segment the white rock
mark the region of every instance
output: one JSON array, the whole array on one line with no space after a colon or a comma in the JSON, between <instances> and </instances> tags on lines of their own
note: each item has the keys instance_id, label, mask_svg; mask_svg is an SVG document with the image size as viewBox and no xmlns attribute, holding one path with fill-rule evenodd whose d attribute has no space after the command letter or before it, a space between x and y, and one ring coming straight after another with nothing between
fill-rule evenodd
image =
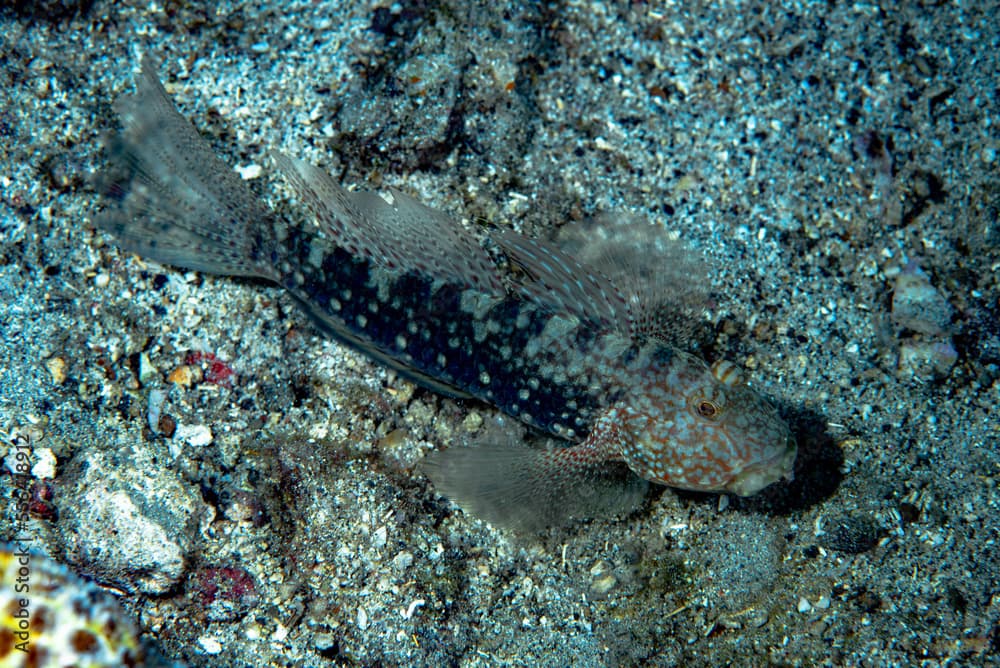
<instances>
[{"instance_id":1,"label":"white rock","mask_svg":"<svg viewBox=\"0 0 1000 668\"><path fill-rule=\"evenodd\" d=\"M206 654L213 655L221 653L222 649L222 644L217 638L210 636L203 636L198 639L198 642Z\"/></svg>"},{"instance_id":2,"label":"white rock","mask_svg":"<svg viewBox=\"0 0 1000 668\"><path fill-rule=\"evenodd\" d=\"M426 603L424 599L416 599L411 601L407 608L403 613L403 617L406 619L410 619L418 608L423 606Z\"/></svg>"},{"instance_id":3,"label":"white rock","mask_svg":"<svg viewBox=\"0 0 1000 668\"><path fill-rule=\"evenodd\" d=\"M895 281L890 318L898 325L923 334L938 335L947 331L950 327L953 310L946 298L930 282L929 276L911 261L901 272Z\"/></svg>"},{"instance_id":4,"label":"white rock","mask_svg":"<svg viewBox=\"0 0 1000 668\"><path fill-rule=\"evenodd\" d=\"M407 551L402 551L393 558L393 567L399 571L403 571L413 563L414 558L413 554Z\"/></svg>"},{"instance_id":5,"label":"white rock","mask_svg":"<svg viewBox=\"0 0 1000 668\"><path fill-rule=\"evenodd\" d=\"M375 549L382 549L387 544L387 527L383 525L377 528L373 536L372 542Z\"/></svg>"},{"instance_id":6,"label":"white rock","mask_svg":"<svg viewBox=\"0 0 1000 668\"><path fill-rule=\"evenodd\" d=\"M146 352L141 352L139 358L139 379L141 383L147 383L157 376L158 371L151 361Z\"/></svg>"},{"instance_id":7,"label":"white rock","mask_svg":"<svg viewBox=\"0 0 1000 668\"><path fill-rule=\"evenodd\" d=\"M263 171L261 165L251 164L246 166L237 166L236 169L240 176L244 180L252 180L260 177Z\"/></svg>"},{"instance_id":8,"label":"white rock","mask_svg":"<svg viewBox=\"0 0 1000 668\"><path fill-rule=\"evenodd\" d=\"M36 462L31 470L33 477L41 479L51 479L55 477L55 473L57 460L50 448L39 448L34 451Z\"/></svg>"},{"instance_id":9,"label":"white rock","mask_svg":"<svg viewBox=\"0 0 1000 668\"><path fill-rule=\"evenodd\" d=\"M174 436L175 439L183 440L193 446L199 447L210 444L214 438L210 428L204 425L188 425L182 424L177 426Z\"/></svg>"}]
</instances>

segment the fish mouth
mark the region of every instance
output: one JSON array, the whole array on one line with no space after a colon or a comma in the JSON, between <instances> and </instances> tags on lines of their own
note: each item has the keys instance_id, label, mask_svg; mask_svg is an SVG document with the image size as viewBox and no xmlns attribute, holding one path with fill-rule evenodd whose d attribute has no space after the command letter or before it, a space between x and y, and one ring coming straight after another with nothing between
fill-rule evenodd
<instances>
[{"instance_id":1,"label":"fish mouth","mask_svg":"<svg viewBox=\"0 0 1000 668\"><path fill-rule=\"evenodd\" d=\"M726 487L726 490L740 496L749 496L755 494L770 485L781 480L794 480L794 463L798 449L790 438L788 445L768 459L756 462L743 470L734 477Z\"/></svg>"}]
</instances>

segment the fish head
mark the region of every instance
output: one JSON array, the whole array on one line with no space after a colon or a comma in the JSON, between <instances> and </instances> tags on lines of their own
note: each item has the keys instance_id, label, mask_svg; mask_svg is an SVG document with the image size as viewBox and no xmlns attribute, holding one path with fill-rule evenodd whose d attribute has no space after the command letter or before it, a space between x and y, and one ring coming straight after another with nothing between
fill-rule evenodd
<instances>
[{"instance_id":1,"label":"fish head","mask_svg":"<svg viewBox=\"0 0 1000 668\"><path fill-rule=\"evenodd\" d=\"M621 441L623 458L633 471L648 480L673 487L706 492L725 492L747 497L782 479L792 479L797 447L790 430L770 403L747 386L740 371L730 362L720 361L710 367L696 357L671 349L654 356L654 361L641 373L642 379L618 406L624 431Z\"/></svg>"}]
</instances>

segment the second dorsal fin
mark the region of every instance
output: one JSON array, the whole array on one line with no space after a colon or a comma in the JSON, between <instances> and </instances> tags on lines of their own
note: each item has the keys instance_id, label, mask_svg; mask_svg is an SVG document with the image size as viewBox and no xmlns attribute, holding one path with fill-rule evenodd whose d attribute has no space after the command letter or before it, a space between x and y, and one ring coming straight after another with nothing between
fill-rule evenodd
<instances>
[{"instance_id":1,"label":"second dorsal fin","mask_svg":"<svg viewBox=\"0 0 1000 668\"><path fill-rule=\"evenodd\" d=\"M608 218L573 227L557 245L502 229L490 233L490 237L506 256L510 270L502 273L476 238L448 215L424 205L400 191L390 188L393 203L372 192L349 192L324 171L308 163L277 153L275 160L321 228L337 246L391 268L418 271L439 281L460 284L499 298L508 290L554 313L563 313L599 328L619 333L638 343L653 337L678 345L691 338L698 310L705 301L704 269L693 253L667 238L654 225Z\"/></svg>"},{"instance_id":2,"label":"second dorsal fin","mask_svg":"<svg viewBox=\"0 0 1000 668\"><path fill-rule=\"evenodd\" d=\"M613 329L627 317L627 306L625 297L612 282L599 272L578 261L552 244L536 239L530 239L510 230L500 230L491 236L504 252L512 264L514 288L527 298L552 311L571 314L583 320Z\"/></svg>"},{"instance_id":3,"label":"second dorsal fin","mask_svg":"<svg viewBox=\"0 0 1000 668\"><path fill-rule=\"evenodd\" d=\"M392 204L373 192L350 192L340 186L324 171L306 162L277 153L274 160L332 242L354 254L369 258L379 264L403 270L415 270L445 282L457 282L490 294L503 294L503 289L497 269L477 240L456 221L444 213L426 206L398 190L391 189Z\"/></svg>"},{"instance_id":4,"label":"second dorsal fin","mask_svg":"<svg viewBox=\"0 0 1000 668\"><path fill-rule=\"evenodd\" d=\"M556 244L527 238L511 231L501 231L492 236L512 263L514 288L527 298L553 311L564 312L619 333L638 343L653 338L683 347L694 337L699 315L707 301L707 273L699 255L663 234L662 229L648 223L606 216L588 223L565 227Z\"/></svg>"}]
</instances>

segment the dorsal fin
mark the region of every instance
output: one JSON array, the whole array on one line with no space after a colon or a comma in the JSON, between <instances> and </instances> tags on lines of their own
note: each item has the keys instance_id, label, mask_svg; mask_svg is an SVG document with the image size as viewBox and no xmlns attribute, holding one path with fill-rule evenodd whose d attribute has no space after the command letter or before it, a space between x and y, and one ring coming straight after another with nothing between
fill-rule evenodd
<instances>
[{"instance_id":1,"label":"dorsal fin","mask_svg":"<svg viewBox=\"0 0 1000 668\"><path fill-rule=\"evenodd\" d=\"M688 347L696 334L702 313L708 301L709 283L706 266L700 254L666 235L661 227L634 218L605 215L591 221L563 228L557 242L562 252L576 258L579 263L592 268L593 273L603 276L620 291L627 306L627 316L616 322L617 330L636 342L657 339L682 348Z\"/></svg>"},{"instance_id":2,"label":"dorsal fin","mask_svg":"<svg viewBox=\"0 0 1000 668\"><path fill-rule=\"evenodd\" d=\"M565 228L558 245L524 237L512 231L502 230L491 235L513 264L512 281L515 289L526 298L552 311L567 313L624 335L636 343L655 338L679 346L691 338L698 321L697 316L706 302L708 280L698 255L667 237L654 225L605 217L590 223Z\"/></svg>"},{"instance_id":3,"label":"dorsal fin","mask_svg":"<svg viewBox=\"0 0 1000 668\"><path fill-rule=\"evenodd\" d=\"M491 234L491 238L498 244L518 271L513 276L514 288L525 297L552 311L568 313L599 325L613 329L627 318L627 304L624 296L612 282L599 272L581 263L555 246L540 240L527 238L511 230L501 230Z\"/></svg>"},{"instance_id":4,"label":"dorsal fin","mask_svg":"<svg viewBox=\"0 0 1000 668\"><path fill-rule=\"evenodd\" d=\"M350 192L341 187L324 171L303 161L276 152L274 156L279 167L322 228L335 244L354 254L368 258L384 266L406 270L415 270L446 282L456 282L493 294L503 294L503 288L496 268L485 251L473 236L448 215L424 205L413 198L395 189L389 190L394 200L392 204L373 192Z\"/></svg>"},{"instance_id":5,"label":"dorsal fin","mask_svg":"<svg viewBox=\"0 0 1000 668\"><path fill-rule=\"evenodd\" d=\"M692 337L697 321L696 314L705 302L707 280L698 256L665 236L659 228L649 224L607 217L573 228L558 245L523 236L511 230L497 230L488 235L506 255L512 269L503 276L479 242L454 219L393 188L391 204L374 192L348 192L323 170L303 161L275 152L275 160L321 228L337 246L387 267L417 271L446 282L455 282L501 298L506 288L554 313L564 313L596 327L619 333L638 343L654 337L679 346Z\"/></svg>"}]
</instances>

